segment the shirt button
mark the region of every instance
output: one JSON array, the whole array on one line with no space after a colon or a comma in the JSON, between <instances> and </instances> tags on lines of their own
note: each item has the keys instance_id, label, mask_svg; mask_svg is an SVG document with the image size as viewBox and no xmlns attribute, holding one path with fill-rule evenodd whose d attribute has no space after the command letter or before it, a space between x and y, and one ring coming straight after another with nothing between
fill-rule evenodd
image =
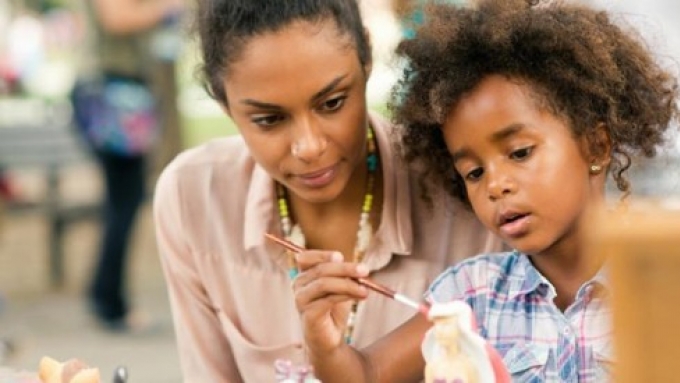
<instances>
[{"instance_id":1,"label":"shirt button","mask_svg":"<svg viewBox=\"0 0 680 383\"><path fill-rule=\"evenodd\" d=\"M571 335L571 331L569 327L565 327L563 331L563 332L565 336L569 336Z\"/></svg>"}]
</instances>

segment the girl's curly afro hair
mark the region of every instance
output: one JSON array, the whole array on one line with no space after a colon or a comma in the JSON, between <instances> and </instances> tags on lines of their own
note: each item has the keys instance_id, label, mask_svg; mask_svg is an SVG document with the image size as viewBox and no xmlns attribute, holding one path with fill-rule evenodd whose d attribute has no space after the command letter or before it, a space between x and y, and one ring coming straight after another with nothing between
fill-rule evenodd
<instances>
[{"instance_id":1,"label":"girl's curly afro hair","mask_svg":"<svg viewBox=\"0 0 680 383\"><path fill-rule=\"evenodd\" d=\"M646 45L633 30L616 25L610 14L581 5L569 5L556 1L546 4L523 0L479 0L475 7L466 8L442 4L430 4L426 10L426 21L418 30L415 39L401 41L396 53L408 63L408 67L394 91L390 105L396 122L403 127L401 145L407 161L422 164L424 184L441 183L454 196L469 204L463 181L455 171L441 131L447 112L488 75L497 74L516 79L530 85L538 105L559 116L568 123L576 137L587 137L591 143L598 126L606 126L612 146L610 171L619 189L625 193L629 192L629 183L623 175L635 155L654 156L658 145L664 141L665 131L678 116L678 81L657 63Z\"/></svg>"}]
</instances>

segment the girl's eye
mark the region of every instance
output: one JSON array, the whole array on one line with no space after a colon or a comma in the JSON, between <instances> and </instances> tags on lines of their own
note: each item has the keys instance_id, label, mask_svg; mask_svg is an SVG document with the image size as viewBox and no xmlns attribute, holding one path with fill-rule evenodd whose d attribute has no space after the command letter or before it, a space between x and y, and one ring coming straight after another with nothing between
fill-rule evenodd
<instances>
[{"instance_id":1,"label":"girl's eye","mask_svg":"<svg viewBox=\"0 0 680 383\"><path fill-rule=\"evenodd\" d=\"M483 168L479 167L480 168L476 168L471 171L466 173L464 177L466 181L471 181L473 182L479 180L483 174Z\"/></svg>"},{"instance_id":2,"label":"girl's eye","mask_svg":"<svg viewBox=\"0 0 680 383\"><path fill-rule=\"evenodd\" d=\"M534 147L526 147L524 148L518 149L511 152L509 158L515 160L519 160L517 161L523 160L529 157L533 151Z\"/></svg>"},{"instance_id":3,"label":"girl's eye","mask_svg":"<svg viewBox=\"0 0 680 383\"><path fill-rule=\"evenodd\" d=\"M284 116L280 115L274 115L276 114L272 115L255 116L251 118L251 122L261 127L266 128L270 128L284 120Z\"/></svg>"},{"instance_id":4,"label":"girl's eye","mask_svg":"<svg viewBox=\"0 0 680 383\"><path fill-rule=\"evenodd\" d=\"M346 96L339 96L341 97L337 97L327 100L322 104L321 109L325 112L331 112L335 111L339 109L343 106L346 99Z\"/></svg>"}]
</instances>

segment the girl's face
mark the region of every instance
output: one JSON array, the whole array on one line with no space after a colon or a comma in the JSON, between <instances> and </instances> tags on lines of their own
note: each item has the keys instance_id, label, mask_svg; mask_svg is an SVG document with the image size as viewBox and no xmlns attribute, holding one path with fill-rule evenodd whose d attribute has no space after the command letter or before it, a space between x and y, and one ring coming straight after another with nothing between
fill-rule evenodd
<instances>
[{"instance_id":1,"label":"girl's face","mask_svg":"<svg viewBox=\"0 0 680 383\"><path fill-rule=\"evenodd\" d=\"M494 75L486 78L452 109L442 127L445 140L454 160L455 169L464 180L471 205L481 221L511 246L530 255L571 253L577 249L576 234L579 221L589 204L603 197L603 174L589 174L590 163L584 156L583 147L562 119L538 107L529 86Z\"/></svg>"},{"instance_id":2,"label":"girl's face","mask_svg":"<svg viewBox=\"0 0 680 383\"><path fill-rule=\"evenodd\" d=\"M355 169L365 169L357 165L365 163L367 116L365 93L369 68L362 67L355 49L346 36L341 34L331 19L318 23L296 22L279 31L255 36L248 40L240 58L229 67L224 82L228 103L227 112L233 119L256 161L276 180L303 199L312 202L322 203L334 199L345 189Z\"/></svg>"}]
</instances>

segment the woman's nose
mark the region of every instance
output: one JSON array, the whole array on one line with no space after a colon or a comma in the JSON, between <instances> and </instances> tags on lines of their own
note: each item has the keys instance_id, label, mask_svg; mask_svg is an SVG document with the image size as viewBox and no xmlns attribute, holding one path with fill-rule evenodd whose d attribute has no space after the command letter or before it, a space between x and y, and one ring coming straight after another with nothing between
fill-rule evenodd
<instances>
[{"instance_id":1,"label":"woman's nose","mask_svg":"<svg viewBox=\"0 0 680 383\"><path fill-rule=\"evenodd\" d=\"M306 122L297 127L296 132L291 144L291 152L294 157L305 162L312 162L320 157L325 151L328 145L328 141L326 137L320 129L312 124L307 122Z\"/></svg>"}]
</instances>

